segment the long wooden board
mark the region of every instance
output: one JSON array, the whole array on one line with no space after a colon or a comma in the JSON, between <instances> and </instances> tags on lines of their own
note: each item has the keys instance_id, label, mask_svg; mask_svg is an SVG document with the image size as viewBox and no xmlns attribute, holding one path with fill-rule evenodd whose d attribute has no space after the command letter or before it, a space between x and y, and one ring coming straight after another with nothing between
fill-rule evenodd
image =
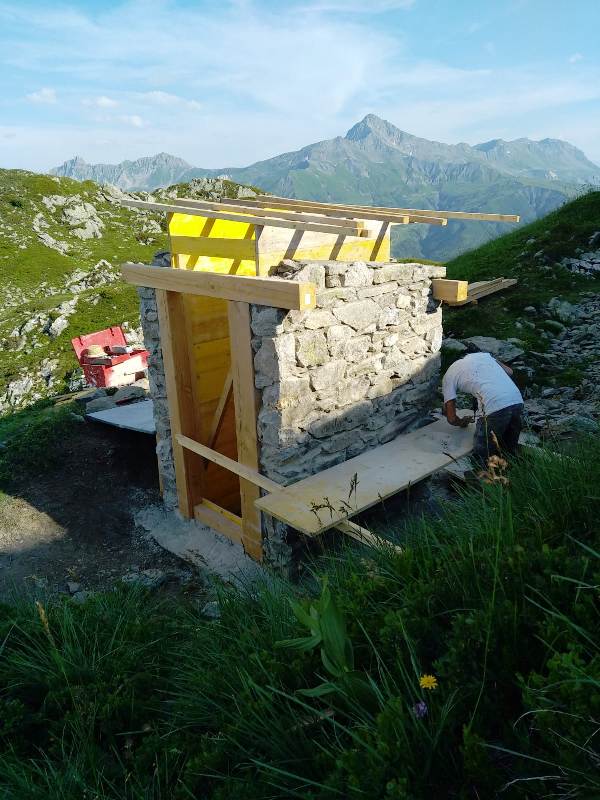
<instances>
[{"instance_id":1,"label":"long wooden board","mask_svg":"<svg viewBox=\"0 0 600 800\"><path fill-rule=\"evenodd\" d=\"M321 203L314 201L307 201L262 195L252 200L261 200L267 205L273 201L278 201L295 207L306 206L336 209L353 210L358 214L366 211L371 213L380 212L400 215L429 216L436 218L455 219L478 221L509 222L514 224L520 221L519 215L476 212L452 211L445 211L433 209L395 208L375 206L346 205Z\"/></svg>"},{"instance_id":2,"label":"long wooden board","mask_svg":"<svg viewBox=\"0 0 600 800\"><path fill-rule=\"evenodd\" d=\"M435 215L409 214L393 208L382 210L367 206L354 206L342 204L320 203L315 201L291 200L268 196L260 196L253 200L246 200L234 201L225 199L221 202L225 205L236 203L248 208L248 213L253 213L252 209L258 206L265 210L272 209L273 215L279 210L294 209L304 212L318 213L329 219L334 218L383 221L393 224L407 224L411 222L422 222L430 224L443 226L447 224L447 219Z\"/></svg>"},{"instance_id":3,"label":"long wooden board","mask_svg":"<svg viewBox=\"0 0 600 800\"><path fill-rule=\"evenodd\" d=\"M229 275L181 269L174 269L131 263L122 264L121 270L124 280L132 284L183 293L296 310L305 310L315 308L315 284L264 277Z\"/></svg>"},{"instance_id":4,"label":"long wooden board","mask_svg":"<svg viewBox=\"0 0 600 800\"><path fill-rule=\"evenodd\" d=\"M518 283L518 279L510 279L500 278L495 280L477 282L469 285L466 298L454 301L447 301L448 305L455 307L477 302L478 300L497 292L513 286Z\"/></svg>"},{"instance_id":5,"label":"long wooden board","mask_svg":"<svg viewBox=\"0 0 600 800\"><path fill-rule=\"evenodd\" d=\"M367 237L371 235L370 231L362 230L352 223L342 227L338 227L327 224L291 221L277 216L275 211L271 217L253 217L250 210L247 215L235 214L196 208L175 203L167 204L133 200L120 200L120 204L127 207L153 211L161 211L167 213L180 213L200 216L210 219L219 219L245 223L259 226L266 225L274 227L289 228L301 231L310 231L326 233L342 233L350 236Z\"/></svg>"},{"instance_id":6,"label":"long wooden board","mask_svg":"<svg viewBox=\"0 0 600 800\"><path fill-rule=\"evenodd\" d=\"M305 534L314 536L330 528L430 475L454 460L465 456L472 450L474 431L473 425L465 429L450 426L444 418L411 433L398 436L395 440L308 478L260 498L256 502L257 507ZM356 475L357 482L355 492L351 489Z\"/></svg>"}]
</instances>

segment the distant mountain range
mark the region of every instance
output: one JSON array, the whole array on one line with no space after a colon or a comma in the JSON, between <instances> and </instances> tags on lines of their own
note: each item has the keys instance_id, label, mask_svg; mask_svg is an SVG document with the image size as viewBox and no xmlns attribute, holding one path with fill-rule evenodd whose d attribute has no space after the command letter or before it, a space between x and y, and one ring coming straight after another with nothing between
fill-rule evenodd
<instances>
[{"instance_id":1,"label":"distant mountain range","mask_svg":"<svg viewBox=\"0 0 600 800\"><path fill-rule=\"evenodd\" d=\"M148 191L202 176L213 177L226 175L236 182L253 185L281 196L333 202L436 209L517 213L526 222L548 213L589 184L600 185L600 167L587 159L583 152L567 142L553 139L534 141L524 138L508 142L498 139L473 146L464 143L450 145L413 136L371 113L351 128L345 136L323 141L243 168L201 169L166 153L113 165L91 165L76 157L51 171L55 175L114 184L123 189ZM394 255L442 260L450 258L506 231L507 225L455 221L443 228L416 225L394 228Z\"/></svg>"}]
</instances>

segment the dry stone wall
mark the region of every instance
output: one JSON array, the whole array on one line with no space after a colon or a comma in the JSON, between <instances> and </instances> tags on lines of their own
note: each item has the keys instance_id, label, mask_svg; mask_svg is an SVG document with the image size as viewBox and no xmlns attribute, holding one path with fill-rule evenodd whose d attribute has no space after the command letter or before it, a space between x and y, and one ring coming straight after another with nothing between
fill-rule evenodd
<instances>
[{"instance_id":1,"label":"dry stone wall","mask_svg":"<svg viewBox=\"0 0 600 800\"><path fill-rule=\"evenodd\" d=\"M258 423L261 471L273 480L287 484L334 465L393 439L424 416L434 395L439 371L439 353L442 337L441 310L431 296L431 278L445 275L444 267L417 264L379 263L302 262L284 261L275 274L280 277L317 284L317 308L308 312L284 311L270 307L253 306L251 319L256 383L261 395Z\"/></svg>"}]
</instances>

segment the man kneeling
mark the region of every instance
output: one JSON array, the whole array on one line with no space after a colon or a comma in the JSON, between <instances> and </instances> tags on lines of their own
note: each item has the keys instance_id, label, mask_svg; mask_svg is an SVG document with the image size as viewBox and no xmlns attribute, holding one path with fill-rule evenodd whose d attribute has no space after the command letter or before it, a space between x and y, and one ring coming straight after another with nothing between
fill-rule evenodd
<instances>
[{"instance_id":1,"label":"man kneeling","mask_svg":"<svg viewBox=\"0 0 600 800\"><path fill-rule=\"evenodd\" d=\"M445 373L442 383L444 402L444 413L449 424L465 427L474 420L469 417L459 417L456 413L456 398L458 392L471 394L477 401L477 419L473 457L478 464L485 467L490 456L497 455L512 455L516 453L519 435L522 428L523 399L519 390L510 377L512 371L510 367L497 361L490 354L477 352L467 355L453 363Z\"/></svg>"}]
</instances>

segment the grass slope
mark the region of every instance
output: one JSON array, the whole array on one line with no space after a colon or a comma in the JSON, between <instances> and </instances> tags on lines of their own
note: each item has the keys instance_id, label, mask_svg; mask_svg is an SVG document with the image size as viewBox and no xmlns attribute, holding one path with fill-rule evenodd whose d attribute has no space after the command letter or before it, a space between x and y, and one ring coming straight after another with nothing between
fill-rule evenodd
<instances>
[{"instance_id":1,"label":"grass slope","mask_svg":"<svg viewBox=\"0 0 600 800\"><path fill-rule=\"evenodd\" d=\"M221 619L210 622L191 604L125 591L99 594L80 607L67 599L0 607L0 794L7 799L186 800L196 797L218 800L265 800L275 798L426 800L430 798L590 798L600 796L597 737L600 708L600 654L596 634L598 628L600 447L591 439L564 457L542 452L532 454L513 468L510 486L493 485L469 492L439 520L424 519L405 532L405 553L350 549L315 563L315 584L301 591L274 582L252 595L220 590ZM422 688L421 677L433 675L438 688Z\"/></svg>"},{"instance_id":2,"label":"grass slope","mask_svg":"<svg viewBox=\"0 0 600 800\"><path fill-rule=\"evenodd\" d=\"M474 250L465 253L447 263L447 278L475 281L504 277L516 277L520 283L514 289L488 298L480 304L445 310L444 319L445 333L460 337L481 334L500 338L519 337L531 349L543 350L546 346L545 340L540 338L541 330L516 329L515 322L528 304L539 308L555 296L575 302L583 292L598 290L598 281L570 273L558 263L564 257L574 257L578 248L588 252L590 236L600 230L600 192L596 191L581 196L533 223L498 238Z\"/></svg>"},{"instance_id":3,"label":"grass slope","mask_svg":"<svg viewBox=\"0 0 600 800\"><path fill-rule=\"evenodd\" d=\"M117 196L92 181L79 182L74 180L16 170L0 170L0 291L4 300L0 309L0 415L2 411L2 396L12 382L31 378L33 382L27 402L67 390L71 374L78 367L69 341L75 336L125 322L135 329L139 324L139 306L135 288L114 279L104 285L94 285L79 293L75 312L68 318L69 326L55 339L43 331L43 322L37 325L22 342L13 332L37 315L52 319L59 315L58 305L75 297L67 284L76 271L89 271L102 259L109 262L114 271L125 261L149 262L156 251L167 248L166 220L164 215L123 208L117 203ZM74 235L59 206L51 211L43 199L59 195L93 205L102 224L101 237L83 240ZM240 192L255 191L229 181L203 179L194 183L176 186L156 192L154 196L160 200L182 196L216 199L223 196L238 197ZM43 244L34 228L35 220L42 214L42 232L68 245L68 252L63 254ZM43 364L50 362L53 383L49 388L40 374Z\"/></svg>"}]
</instances>

